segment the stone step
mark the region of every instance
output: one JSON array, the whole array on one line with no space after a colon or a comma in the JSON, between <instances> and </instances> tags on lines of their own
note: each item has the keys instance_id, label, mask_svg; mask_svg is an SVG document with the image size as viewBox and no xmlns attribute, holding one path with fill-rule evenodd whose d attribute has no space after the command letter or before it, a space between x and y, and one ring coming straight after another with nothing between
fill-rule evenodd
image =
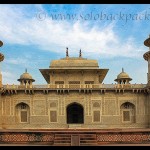
<instances>
[{"instance_id":1,"label":"stone step","mask_svg":"<svg viewBox=\"0 0 150 150\"><path fill-rule=\"evenodd\" d=\"M70 143L71 139L65 140L58 139L60 140L55 140L56 143L56 141L59 142L68 142L69 141Z\"/></svg>"},{"instance_id":2,"label":"stone step","mask_svg":"<svg viewBox=\"0 0 150 150\"><path fill-rule=\"evenodd\" d=\"M59 143L61 144L57 143L54 143L53 146L71 146L71 144L69 143Z\"/></svg>"},{"instance_id":3,"label":"stone step","mask_svg":"<svg viewBox=\"0 0 150 150\"><path fill-rule=\"evenodd\" d=\"M67 134L63 133L65 134L61 133L63 134L55 134L55 137L59 136L60 137L62 136L65 137L63 136L67 137L71 137L71 134Z\"/></svg>"},{"instance_id":4,"label":"stone step","mask_svg":"<svg viewBox=\"0 0 150 150\"><path fill-rule=\"evenodd\" d=\"M72 133L74 134L70 133L65 133L65 132L63 133L59 133L55 134L54 145L55 146L64 146L62 145L67 146L71 146L71 137L74 135L78 135L80 139L80 145L82 146L86 145L91 146L89 145L93 146L91 145L97 145L96 136L95 134L81 133L77 134L79 133Z\"/></svg>"},{"instance_id":5,"label":"stone step","mask_svg":"<svg viewBox=\"0 0 150 150\"><path fill-rule=\"evenodd\" d=\"M70 144L72 142L70 141L54 141L54 144Z\"/></svg>"},{"instance_id":6,"label":"stone step","mask_svg":"<svg viewBox=\"0 0 150 150\"><path fill-rule=\"evenodd\" d=\"M80 139L80 143L97 143L97 141L95 140L90 140L86 141L88 140L81 141Z\"/></svg>"},{"instance_id":7,"label":"stone step","mask_svg":"<svg viewBox=\"0 0 150 150\"><path fill-rule=\"evenodd\" d=\"M83 139L91 140L95 140L97 138L90 137L92 138L86 137L88 138L84 137L86 138L80 138L80 140L85 140Z\"/></svg>"},{"instance_id":8,"label":"stone step","mask_svg":"<svg viewBox=\"0 0 150 150\"><path fill-rule=\"evenodd\" d=\"M91 134L81 134L80 137L92 137L96 138L96 135L94 134L89 135Z\"/></svg>"},{"instance_id":9,"label":"stone step","mask_svg":"<svg viewBox=\"0 0 150 150\"><path fill-rule=\"evenodd\" d=\"M86 143L88 144L84 143L85 144L80 143L80 146L97 146L97 143Z\"/></svg>"},{"instance_id":10,"label":"stone step","mask_svg":"<svg viewBox=\"0 0 150 150\"><path fill-rule=\"evenodd\" d=\"M55 137L55 140L69 140L71 138L69 137Z\"/></svg>"},{"instance_id":11,"label":"stone step","mask_svg":"<svg viewBox=\"0 0 150 150\"><path fill-rule=\"evenodd\" d=\"M68 140L64 139L57 139L59 140L55 139L55 141L71 141L71 139L66 139Z\"/></svg>"}]
</instances>

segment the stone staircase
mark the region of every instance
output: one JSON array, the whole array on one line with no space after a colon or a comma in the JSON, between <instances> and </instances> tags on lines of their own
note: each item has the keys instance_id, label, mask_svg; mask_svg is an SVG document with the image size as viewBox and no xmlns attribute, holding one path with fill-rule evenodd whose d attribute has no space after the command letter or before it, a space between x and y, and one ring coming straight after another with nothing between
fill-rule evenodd
<instances>
[{"instance_id":1,"label":"stone staircase","mask_svg":"<svg viewBox=\"0 0 150 150\"><path fill-rule=\"evenodd\" d=\"M75 132L69 133L63 132L59 132L61 133L55 133L54 144L54 146L95 146L97 145L96 134L92 133L88 132L90 133Z\"/></svg>"},{"instance_id":2,"label":"stone staircase","mask_svg":"<svg viewBox=\"0 0 150 150\"><path fill-rule=\"evenodd\" d=\"M80 146L96 146L97 145L96 134L90 133L82 133L84 134L80 134Z\"/></svg>"},{"instance_id":3,"label":"stone staircase","mask_svg":"<svg viewBox=\"0 0 150 150\"><path fill-rule=\"evenodd\" d=\"M54 142L54 146L71 146L71 134L67 134L64 132L60 133L56 133L55 135Z\"/></svg>"}]
</instances>

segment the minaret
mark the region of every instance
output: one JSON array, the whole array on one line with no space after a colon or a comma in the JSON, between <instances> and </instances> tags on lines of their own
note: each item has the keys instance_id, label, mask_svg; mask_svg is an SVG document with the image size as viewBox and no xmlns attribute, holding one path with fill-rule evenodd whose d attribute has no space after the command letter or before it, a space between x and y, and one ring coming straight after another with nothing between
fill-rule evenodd
<instances>
[{"instance_id":1,"label":"minaret","mask_svg":"<svg viewBox=\"0 0 150 150\"><path fill-rule=\"evenodd\" d=\"M146 61L148 61L148 67L147 80L147 86L150 86L150 36L149 34L149 38L144 41L144 45L148 47L149 47L149 51L146 52L143 56Z\"/></svg>"},{"instance_id":2,"label":"minaret","mask_svg":"<svg viewBox=\"0 0 150 150\"><path fill-rule=\"evenodd\" d=\"M1 63L4 59L4 56L1 52L0 55L0 90L2 87L2 78L1 67ZM4 46L3 45L3 42L1 40L0 42L0 47Z\"/></svg>"},{"instance_id":3,"label":"minaret","mask_svg":"<svg viewBox=\"0 0 150 150\"><path fill-rule=\"evenodd\" d=\"M69 57L68 48L67 46L66 49L66 57Z\"/></svg>"},{"instance_id":4,"label":"minaret","mask_svg":"<svg viewBox=\"0 0 150 150\"><path fill-rule=\"evenodd\" d=\"M79 55L80 59L82 57L82 53L80 48Z\"/></svg>"},{"instance_id":5,"label":"minaret","mask_svg":"<svg viewBox=\"0 0 150 150\"><path fill-rule=\"evenodd\" d=\"M0 90L2 87L2 75L0 71Z\"/></svg>"}]
</instances>

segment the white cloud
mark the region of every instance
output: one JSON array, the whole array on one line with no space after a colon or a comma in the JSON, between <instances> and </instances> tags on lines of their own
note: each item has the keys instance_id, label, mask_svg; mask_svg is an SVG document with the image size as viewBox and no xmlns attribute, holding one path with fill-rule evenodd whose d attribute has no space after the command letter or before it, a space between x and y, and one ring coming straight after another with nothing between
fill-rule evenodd
<instances>
[{"instance_id":1,"label":"white cloud","mask_svg":"<svg viewBox=\"0 0 150 150\"><path fill-rule=\"evenodd\" d=\"M6 59L5 62L6 63L17 65L19 64L22 65L23 64L24 65L28 63L28 60L20 58L15 58L17 59Z\"/></svg>"},{"instance_id":2,"label":"white cloud","mask_svg":"<svg viewBox=\"0 0 150 150\"><path fill-rule=\"evenodd\" d=\"M18 77L14 74L8 71L2 71L2 80L4 85L9 84L9 85L14 84L18 84L20 83L16 80L17 78Z\"/></svg>"},{"instance_id":3,"label":"white cloud","mask_svg":"<svg viewBox=\"0 0 150 150\"><path fill-rule=\"evenodd\" d=\"M10 65L14 67L15 66L21 67L21 68L25 69L25 68L29 69L33 69L37 68L37 67L39 63L39 62L43 61L44 63L44 60L39 58L35 59L33 59L29 57L24 57L26 56L22 57L21 56L17 58L9 58L5 60L5 67L6 65L8 69Z\"/></svg>"},{"instance_id":4,"label":"white cloud","mask_svg":"<svg viewBox=\"0 0 150 150\"><path fill-rule=\"evenodd\" d=\"M30 12L27 12L23 6L18 7L15 5L12 6L8 5L1 5L0 8L0 36L5 42L13 44L28 44L26 45L33 44L39 46L41 49L50 51L59 52L65 51L66 46L72 49L70 53L74 53L81 48L86 55L96 55L112 56L141 57L142 51L139 51L143 48L134 44L134 39L129 38L122 42L115 32L114 29L114 24L110 24L110 25L102 28L97 26L95 26L89 29L87 26L87 23L81 22L76 22L73 24L63 21L53 21L49 18L47 13L44 21L40 21L35 17L38 10L44 10L41 5L34 5L35 13L32 12L30 17L28 17ZM12 63L16 63L18 62L13 60Z\"/></svg>"},{"instance_id":5,"label":"white cloud","mask_svg":"<svg viewBox=\"0 0 150 150\"><path fill-rule=\"evenodd\" d=\"M106 78L106 82L111 83L119 72L122 67L131 68L129 75L134 78L133 83L144 82L147 80L146 74L147 72L147 63L142 58L143 54L146 49L144 45L139 46L135 40L135 38L131 36L124 40L123 41L115 31L115 23L113 22L106 26L100 22L96 25L92 26L93 27L89 26L89 22L79 21L74 23L62 21L53 21L49 18L47 13L45 20L39 21L36 17L36 12L46 12L42 6L43 5L0 5L0 36L2 41L6 44L34 45L39 47L40 50L43 50L56 52L55 58L58 59L64 54L65 56L65 47L69 47L69 56L78 56L79 49L81 48L83 52L84 57L97 59L98 58L103 58L107 57L104 67L110 69ZM47 57L45 59L44 55L40 56L34 51L32 52L32 45L31 47L31 51L25 52L21 55L19 54L12 57L8 55L3 68L2 67L3 81L4 84L20 84L17 80L22 73L23 73L25 68L29 69L28 71L32 74L34 79L36 80L36 84L46 83L43 78L38 69L44 67L44 65L48 67L49 61ZM132 58L138 57L144 61L146 65L140 64L136 63L134 58L133 63L119 59L118 62L115 58L109 59L113 56L124 56ZM100 68L101 66L101 59L98 59L100 62ZM136 27L132 30L137 30L137 26ZM33 59L33 55L38 55L36 56ZM85 6L82 8L82 12L84 12L83 10ZM116 61L114 65L112 61ZM115 70L118 70L115 75ZM136 65L131 65L134 63ZM138 62L138 59L135 60Z\"/></svg>"}]
</instances>

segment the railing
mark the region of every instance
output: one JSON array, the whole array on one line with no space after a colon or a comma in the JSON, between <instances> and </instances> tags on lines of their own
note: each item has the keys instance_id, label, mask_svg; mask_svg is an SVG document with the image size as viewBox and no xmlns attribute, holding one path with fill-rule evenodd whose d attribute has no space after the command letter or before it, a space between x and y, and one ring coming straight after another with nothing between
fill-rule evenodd
<instances>
[{"instance_id":1,"label":"railing","mask_svg":"<svg viewBox=\"0 0 150 150\"><path fill-rule=\"evenodd\" d=\"M6 89L24 89L28 88L35 89L114 89L118 88L129 89L133 89L142 88L146 87L146 84L55 84L39 85L27 85L29 86L21 85L10 85L6 84L8 85L3 85L3 88Z\"/></svg>"}]
</instances>

